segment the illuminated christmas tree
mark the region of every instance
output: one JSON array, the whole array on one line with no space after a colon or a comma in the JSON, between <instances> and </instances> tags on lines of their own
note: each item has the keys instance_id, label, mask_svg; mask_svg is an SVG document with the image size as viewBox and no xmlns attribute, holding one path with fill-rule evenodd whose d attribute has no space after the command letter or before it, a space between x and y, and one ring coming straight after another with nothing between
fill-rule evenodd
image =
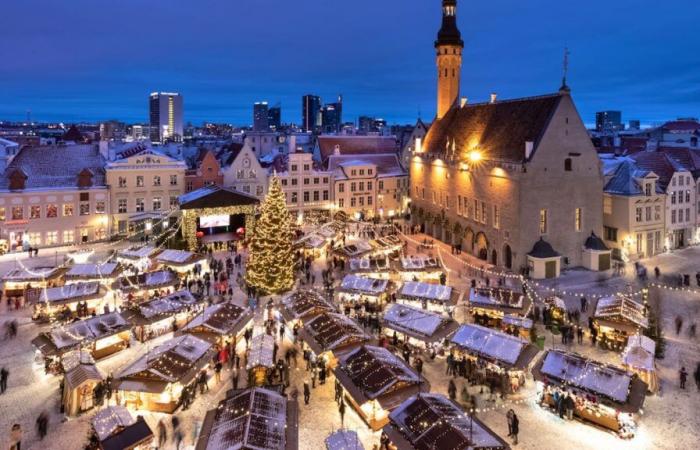
<instances>
[{"instance_id":1,"label":"illuminated christmas tree","mask_svg":"<svg viewBox=\"0 0 700 450\"><path fill-rule=\"evenodd\" d=\"M294 283L294 261L292 248L293 234L290 215L287 209L285 196L282 190L279 178L274 176L268 193L261 207L261 214L255 225L249 248L249 258L245 277L248 284L256 289L262 294L280 293L290 289Z\"/></svg>"}]
</instances>

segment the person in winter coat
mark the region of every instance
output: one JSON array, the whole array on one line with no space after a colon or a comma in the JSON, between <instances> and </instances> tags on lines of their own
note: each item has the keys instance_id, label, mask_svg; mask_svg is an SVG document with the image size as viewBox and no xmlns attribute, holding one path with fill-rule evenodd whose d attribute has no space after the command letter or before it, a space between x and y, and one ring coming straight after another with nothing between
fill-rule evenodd
<instances>
[{"instance_id":1,"label":"person in winter coat","mask_svg":"<svg viewBox=\"0 0 700 450\"><path fill-rule=\"evenodd\" d=\"M344 423L345 407L345 402L341 400L340 404L339 405L339 412L341 420L341 427L344 427Z\"/></svg>"},{"instance_id":2,"label":"person in winter coat","mask_svg":"<svg viewBox=\"0 0 700 450\"><path fill-rule=\"evenodd\" d=\"M694 378L698 391L700 391L700 362L699 362L694 373Z\"/></svg>"},{"instance_id":3,"label":"person in winter coat","mask_svg":"<svg viewBox=\"0 0 700 450\"><path fill-rule=\"evenodd\" d=\"M688 372L686 371L685 367L682 367L679 373L680 384L680 388L685 390L685 384L686 386Z\"/></svg>"},{"instance_id":4,"label":"person in winter coat","mask_svg":"<svg viewBox=\"0 0 700 450\"><path fill-rule=\"evenodd\" d=\"M309 404L310 396L310 389L308 381L305 381L304 384L303 391L304 397L304 401L305 405L308 405Z\"/></svg>"},{"instance_id":5,"label":"person in winter coat","mask_svg":"<svg viewBox=\"0 0 700 450\"><path fill-rule=\"evenodd\" d=\"M448 385L448 390L449 398L454 401L456 397L456 390L457 392L456 386L453 380L451 378Z\"/></svg>"},{"instance_id":6,"label":"person in winter coat","mask_svg":"<svg viewBox=\"0 0 700 450\"><path fill-rule=\"evenodd\" d=\"M10 438L10 450L21 450L22 430L20 424L14 424L11 429Z\"/></svg>"},{"instance_id":7,"label":"person in winter coat","mask_svg":"<svg viewBox=\"0 0 700 450\"><path fill-rule=\"evenodd\" d=\"M508 435L506 436L510 437L513 436L513 419L515 415L515 413L513 409L509 409L506 415L508 428Z\"/></svg>"},{"instance_id":8,"label":"person in winter coat","mask_svg":"<svg viewBox=\"0 0 700 450\"><path fill-rule=\"evenodd\" d=\"M514 445L518 445L519 424L519 420L518 416L514 413L513 414L512 423L511 428L512 436L514 440Z\"/></svg>"}]
</instances>

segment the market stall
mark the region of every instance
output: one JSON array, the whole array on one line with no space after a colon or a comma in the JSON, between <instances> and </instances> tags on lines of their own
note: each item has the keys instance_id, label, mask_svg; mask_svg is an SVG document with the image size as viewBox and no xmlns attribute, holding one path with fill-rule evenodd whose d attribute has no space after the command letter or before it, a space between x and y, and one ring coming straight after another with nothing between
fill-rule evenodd
<instances>
[{"instance_id":1,"label":"market stall","mask_svg":"<svg viewBox=\"0 0 700 450\"><path fill-rule=\"evenodd\" d=\"M269 388L255 388L230 391L225 399L219 402L217 407L208 411L205 416L195 450L234 449L284 450L298 450L298 406L295 400L288 400L284 394Z\"/></svg>"},{"instance_id":2,"label":"market stall","mask_svg":"<svg viewBox=\"0 0 700 450\"><path fill-rule=\"evenodd\" d=\"M349 271L354 274L359 274L373 278L390 279L392 272L390 262L388 257L384 255L378 256L369 256L358 258L351 258L349 261Z\"/></svg>"},{"instance_id":3,"label":"market stall","mask_svg":"<svg viewBox=\"0 0 700 450\"><path fill-rule=\"evenodd\" d=\"M318 290L312 290L300 289L291 292L283 296L282 301L282 305L279 311L287 327L291 329L296 326L302 327L305 321L325 312L334 312L335 308Z\"/></svg>"},{"instance_id":4,"label":"market stall","mask_svg":"<svg viewBox=\"0 0 700 450\"><path fill-rule=\"evenodd\" d=\"M473 324L463 324L452 337L451 342L454 346L453 353L458 357L467 357L471 363L467 364L467 376L481 384L494 386L505 395L517 392L525 383L526 370L538 352L538 348L522 338L514 336L492 329Z\"/></svg>"},{"instance_id":5,"label":"market stall","mask_svg":"<svg viewBox=\"0 0 700 450\"><path fill-rule=\"evenodd\" d=\"M598 333L598 341L601 347L618 351L622 351L625 347L630 336L638 334L648 327L648 321L646 307L623 294L618 294L613 296L603 297L598 300L593 317L593 325Z\"/></svg>"},{"instance_id":6,"label":"market stall","mask_svg":"<svg viewBox=\"0 0 700 450\"><path fill-rule=\"evenodd\" d=\"M116 306L109 300L114 300L112 295L98 282L89 282L66 285L59 287L45 288L40 291L33 307L32 319L40 321L51 321L56 320L67 321L77 317L85 317L104 311L105 307Z\"/></svg>"},{"instance_id":7,"label":"market stall","mask_svg":"<svg viewBox=\"0 0 700 450\"><path fill-rule=\"evenodd\" d=\"M348 274L343 279L340 286L335 291L337 298L342 302L352 302L368 300L370 303L381 304L385 300L390 283L386 280Z\"/></svg>"},{"instance_id":8,"label":"market stall","mask_svg":"<svg viewBox=\"0 0 700 450\"><path fill-rule=\"evenodd\" d=\"M543 312L542 311L544 324L549 327L553 325L559 327L563 325L567 322L567 307L563 299L557 296L545 297Z\"/></svg>"},{"instance_id":9,"label":"market stall","mask_svg":"<svg viewBox=\"0 0 700 450\"><path fill-rule=\"evenodd\" d=\"M148 298L154 295L176 289L179 285L180 281L176 273L170 270L159 270L161 271L150 272L133 275L119 277L112 286L113 289L142 298Z\"/></svg>"},{"instance_id":10,"label":"market stall","mask_svg":"<svg viewBox=\"0 0 700 450\"><path fill-rule=\"evenodd\" d=\"M193 272L196 268L198 272L203 273L209 272L209 264L206 256L196 253L182 250L166 249L160 253L155 257L155 261L160 267L170 269L182 275Z\"/></svg>"},{"instance_id":11,"label":"market stall","mask_svg":"<svg viewBox=\"0 0 700 450\"><path fill-rule=\"evenodd\" d=\"M145 245L141 246L135 246L119 251L116 256L116 261L122 264L126 267L132 266L140 271L145 271L150 269L153 262L151 258L159 252L158 248L152 245Z\"/></svg>"},{"instance_id":12,"label":"market stall","mask_svg":"<svg viewBox=\"0 0 700 450\"><path fill-rule=\"evenodd\" d=\"M439 282L445 271L439 259L431 256L418 254L412 255L402 255L393 265L394 269L398 272L400 279L404 281Z\"/></svg>"},{"instance_id":13,"label":"market stall","mask_svg":"<svg viewBox=\"0 0 700 450\"><path fill-rule=\"evenodd\" d=\"M42 355L45 361L45 365L49 372L55 372L55 368L61 361L63 355L68 352L80 349L88 351L94 358L98 360L118 352L128 347L131 335L131 324L125 321L120 313L110 313L55 327L49 331L40 333L32 342L34 346Z\"/></svg>"},{"instance_id":14,"label":"market stall","mask_svg":"<svg viewBox=\"0 0 700 450\"><path fill-rule=\"evenodd\" d=\"M356 431L341 429L330 434L324 441L327 450L365 450Z\"/></svg>"},{"instance_id":15,"label":"market stall","mask_svg":"<svg viewBox=\"0 0 700 450\"><path fill-rule=\"evenodd\" d=\"M625 349L622 354L622 367L623 367L638 375L640 379L646 383L649 392L654 393L659 392L660 384L656 366L655 357L656 344L652 339L637 333L629 338Z\"/></svg>"},{"instance_id":16,"label":"market stall","mask_svg":"<svg viewBox=\"0 0 700 450\"><path fill-rule=\"evenodd\" d=\"M94 396L95 387L104 381L104 377L96 366L91 358L87 358L81 357L81 351L75 351L72 355L68 355L63 362L64 374L63 388L61 402L62 407L66 415L71 416L76 416L97 406Z\"/></svg>"},{"instance_id":17,"label":"market stall","mask_svg":"<svg viewBox=\"0 0 700 450\"><path fill-rule=\"evenodd\" d=\"M370 241L371 251L372 255L392 255L397 256L404 246L404 242L396 235L385 235L387 236L380 237Z\"/></svg>"},{"instance_id":18,"label":"market stall","mask_svg":"<svg viewBox=\"0 0 700 450\"><path fill-rule=\"evenodd\" d=\"M367 342L371 339L357 323L343 314L331 312L324 312L306 322L300 331L300 335L303 340L304 348L308 347L317 357L325 362L326 367L334 367L340 354L345 353Z\"/></svg>"},{"instance_id":19,"label":"market stall","mask_svg":"<svg viewBox=\"0 0 700 450\"><path fill-rule=\"evenodd\" d=\"M538 382L538 400L541 405L556 409L560 402L565 402L567 395L573 402L573 416L579 419L616 432L622 438L632 438L636 431L637 416L644 403L647 386L639 377L620 368L589 359L581 355L555 350L549 350L534 367L532 371L534 377Z\"/></svg>"},{"instance_id":20,"label":"market stall","mask_svg":"<svg viewBox=\"0 0 700 450\"><path fill-rule=\"evenodd\" d=\"M346 244L334 249L334 254L339 257L346 258L346 259L359 258L368 255L372 252L373 248L368 241L361 239L353 239L345 242Z\"/></svg>"},{"instance_id":21,"label":"market stall","mask_svg":"<svg viewBox=\"0 0 700 450\"><path fill-rule=\"evenodd\" d=\"M92 431L94 436L91 440L94 444L95 450L147 450L152 448L154 441L154 434L141 415L135 419L125 407L117 405L108 407L98 411L91 420Z\"/></svg>"},{"instance_id":22,"label":"market stall","mask_svg":"<svg viewBox=\"0 0 700 450\"><path fill-rule=\"evenodd\" d=\"M340 362L334 371L337 379L343 390L343 396L372 430L377 431L387 424L389 413L409 397L419 392L430 390L430 385L428 381L417 373L403 360L385 348L368 345L364 345L339 358Z\"/></svg>"},{"instance_id":23,"label":"market stall","mask_svg":"<svg viewBox=\"0 0 700 450\"><path fill-rule=\"evenodd\" d=\"M509 450L510 446L483 423L475 417L464 412L462 408L441 394L431 393L420 393L407 399L389 415L389 423L383 427L383 431L388 437L394 447L401 450L452 449L475 450Z\"/></svg>"},{"instance_id":24,"label":"market stall","mask_svg":"<svg viewBox=\"0 0 700 450\"><path fill-rule=\"evenodd\" d=\"M248 371L248 386L263 386L268 384L268 378L276 363L273 358L275 339L274 337L264 333L261 333L254 336L251 340L247 358L246 370Z\"/></svg>"},{"instance_id":25,"label":"market stall","mask_svg":"<svg viewBox=\"0 0 700 450\"><path fill-rule=\"evenodd\" d=\"M131 305L122 312L122 316L133 325L133 334L141 343L170 332L176 331L186 325L196 313L202 310L202 299L196 297L188 290L180 290L164 297L160 297L138 304Z\"/></svg>"},{"instance_id":26,"label":"market stall","mask_svg":"<svg viewBox=\"0 0 700 450\"><path fill-rule=\"evenodd\" d=\"M246 328L253 326L253 312L248 308L242 307L230 302L217 303L206 308L193 318L188 324L183 327L181 331L185 333L189 333L201 338L217 344L222 345L227 342L235 340L239 342Z\"/></svg>"},{"instance_id":27,"label":"market stall","mask_svg":"<svg viewBox=\"0 0 700 450\"><path fill-rule=\"evenodd\" d=\"M114 388L117 395L117 404L138 410L143 409L154 412L173 413L179 405L183 390L195 382L200 371L208 367L213 355L212 344L207 341L188 334L171 339L141 355L133 362L117 373L114 383Z\"/></svg>"},{"instance_id":28,"label":"market stall","mask_svg":"<svg viewBox=\"0 0 700 450\"><path fill-rule=\"evenodd\" d=\"M418 307L435 312L444 313L451 312L453 308L459 301L461 294L451 286L429 283L412 281L408 281L404 283L397 296L397 303Z\"/></svg>"},{"instance_id":29,"label":"market stall","mask_svg":"<svg viewBox=\"0 0 700 450\"><path fill-rule=\"evenodd\" d=\"M22 297L27 289L44 289L50 287L63 285L62 277L65 272L65 268L43 267L27 268L21 267L10 270L0 280L3 286L3 295L9 298Z\"/></svg>"},{"instance_id":30,"label":"market stall","mask_svg":"<svg viewBox=\"0 0 700 450\"><path fill-rule=\"evenodd\" d=\"M399 304L392 304L385 310L382 321L381 333L394 341L406 342L411 345L420 349L439 348L443 342L455 332L459 326L457 322L447 318L438 313L430 312L420 308Z\"/></svg>"},{"instance_id":31,"label":"market stall","mask_svg":"<svg viewBox=\"0 0 700 450\"><path fill-rule=\"evenodd\" d=\"M532 331L534 327L534 323L532 319L516 315L505 314L501 321L501 331L514 336L519 336L527 340L531 339Z\"/></svg>"},{"instance_id":32,"label":"market stall","mask_svg":"<svg viewBox=\"0 0 700 450\"><path fill-rule=\"evenodd\" d=\"M69 268L64 277L66 284L86 282L99 282L105 286L110 286L122 272L123 268L119 263L106 262L101 264L87 263L75 264Z\"/></svg>"},{"instance_id":33,"label":"market stall","mask_svg":"<svg viewBox=\"0 0 700 450\"><path fill-rule=\"evenodd\" d=\"M492 328L501 329L504 316L509 315L513 315L521 317L528 317L532 303L522 292L503 288L495 287L497 288L472 288L470 291L468 307L474 318L475 323Z\"/></svg>"}]
</instances>

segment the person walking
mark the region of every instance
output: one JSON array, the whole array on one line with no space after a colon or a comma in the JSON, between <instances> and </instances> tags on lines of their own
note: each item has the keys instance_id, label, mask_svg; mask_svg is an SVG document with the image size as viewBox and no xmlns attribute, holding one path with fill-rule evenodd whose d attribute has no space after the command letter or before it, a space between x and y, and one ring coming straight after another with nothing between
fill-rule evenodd
<instances>
[{"instance_id":1,"label":"person walking","mask_svg":"<svg viewBox=\"0 0 700 450\"><path fill-rule=\"evenodd\" d=\"M686 367L682 367L679 373L680 384L680 388L684 390L686 385L688 373L685 368Z\"/></svg>"},{"instance_id":2,"label":"person walking","mask_svg":"<svg viewBox=\"0 0 700 450\"><path fill-rule=\"evenodd\" d=\"M304 401L305 405L308 405L309 404L310 396L310 389L308 381L304 381L303 393L304 397Z\"/></svg>"},{"instance_id":3,"label":"person walking","mask_svg":"<svg viewBox=\"0 0 700 450\"><path fill-rule=\"evenodd\" d=\"M44 410L37 418L36 423L37 431L39 438L39 440L43 440L46 435L48 431L48 421L49 421L47 413Z\"/></svg>"},{"instance_id":4,"label":"person walking","mask_svg":"<svg viewBox=\"0 0 700 450\"><path fill-rule=\"evenodd\" d=\"M0 394L4 394L4 393L7 389L7 383L9 375L9 371L6 367L2 367L2 369L0 369Z\"/></svg>"},{"instance_id":5,"label":"person walking","mask_svg":"<svg viewBox=\"0 0 700 450\"><path fill-rule=\"evenodd\" d=\"M345 402L341 399L339 406L339 410L341 421L341 428L344 427L344 422L345 408Z\"/></svg>"},{"instance_id":6,"label":"person walking","mask_svg":"<svg viewBox=\"0 0 700 450\"><path fill-rule=\"evenodd\" d=\"M159 449L164 448L165 444L167 441L167 430L164 422L162 418L158 423L157 427L158 431L158 447Z\"/></svg>"},{"instance_id":7,"label":"person walking","mask_svg":"<svg viewBox=\"0 0 700 450\"><path fill-rule=\"evenodd\" d=\"M682 328L683 322L683 320L680 315L675 318L675 323L676 335L679 335Z\"/></svg>"},{"instance_id":8,"label":"person walking","mask_svg":"<svg viewBox=\"0 0 700 450\"><path fill-rule=\"evenodd\" d=\"M448 386L448 394L450 399L454 401L456 397L456 390L457 392L456 386L453 379L450 379Z\"/></svg>"},{"instance_id":9,"label":"person walking","mask_svg":"<svg viewBox=\"0 0 700 450\"><path fill-rule=\"evenodd\" d=\"M22 430L20 424L14 424L11 429L10 436L10 450L21 450Z\"/></svg>"},{"instance_id":10,"label":"person walking","mask_svg":"<svg viewBox=\"0 0 700 450\"><path fill-rule=\"evenodd\" d=\"M509 437L513 436L513 419L515 415L515 413L513 409L509 409L506 415L507 421L508 430L508 434L507 437Z\"/></svg>"},{"instance_id":11,"label":"person walking","mask_svg":"<svg viewBox=\"0 0 700 450\"><path fill-rule=\"evenodd\" d=\"M700 391L700 361L697 365L696 369L694 372L694 380L696 384L698 391Z\"/></svg>"},{"instance_id":12,"label":"person walking","mask_svg":"<svg viewBox=\"0 0 700 450\"><path fill-rule=\"evenodd\" d=\"M514 445L518 445L519 423L519 419L517 415L518 414L513 413L511 429L513 439L515 440L513 441Z\"/></svg>"},{"instance_id":13,"label":"person walking","mask_svg":"<svg viewBox=\"0 0 700 450\"><path fill-rule=\"evenodd\" d=\"M234 367L232 370L232 381L233 389L236 390L238 389L239 375L239 371L238 369Z\"/></svg>"}]
</instances>

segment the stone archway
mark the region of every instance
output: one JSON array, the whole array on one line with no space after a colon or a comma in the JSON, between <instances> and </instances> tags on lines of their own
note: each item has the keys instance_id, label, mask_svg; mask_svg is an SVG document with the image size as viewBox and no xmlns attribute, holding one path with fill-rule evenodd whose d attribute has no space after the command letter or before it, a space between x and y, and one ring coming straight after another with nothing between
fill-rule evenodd
<instances>
[{"instance_id":1,"label":"stone archway","mask_svg":"<svg viewBox=\"0 0 700 450\"><path fill-rule=\"evenodd\" d=\"M484 261L488 261L488 249L489 245L488 240L486 236L483 232L478 232L475 237L475 255Z\"/></svg>"},{"instance_id":2,"label":"stone archway","mask_svg":"<svg viewBox=\"0 0 700 450\"><path fill-rule=\"evenodd\" d=\"M465 249L468 253L473 254L474 252L474 239L475 235L472 229L468 227L467 227L465 232L464 235Z\"/></svg>"},{"instance_id":3,"label":"stone archway","mask_svg":"<svg viewBox=\"0 0 700 450\"><path fill-rule=\"evenodd\" d=\"M512 269L513 262L512 261L512 251L511 247L507 244L505 244L503 252L504 256L504 266L508 269Z\"/></svg>"},{"instance_id":4,"label":"stone archway","mask_svg":"<svg viewBox=\"0 0 700 450\"><path fill-rule=\"evenodd\" d=\"M491 264L495 266L498 266L498 257L496 249L493 249L491 253Z\"/></svg>"}]
</instances>

